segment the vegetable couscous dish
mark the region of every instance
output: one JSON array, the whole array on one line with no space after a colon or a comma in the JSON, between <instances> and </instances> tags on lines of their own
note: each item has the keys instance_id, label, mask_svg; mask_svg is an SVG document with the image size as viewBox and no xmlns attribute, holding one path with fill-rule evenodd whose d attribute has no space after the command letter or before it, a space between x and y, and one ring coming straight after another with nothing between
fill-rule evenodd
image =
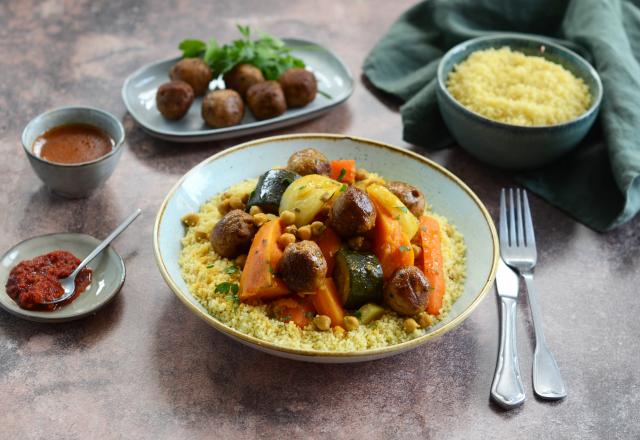
<instances>
[{"instance_id":1,"label":"vegetable couscous dish","mask_svg":"<svg viewBox=\"0 0 640 440\"><path fill-rule=\"evenodd\" d=\"M236 183L201 206L199 212L186 213L182 219L186 229L179 262L183 276L191 292L212 316L241 332L287 348L328 351L355 351L389 346L418 337L447 314L452 304L462 292L465 275L465 248L462 235L444 218L432 212L421 190L401 181L386 182L381 175L356 167L356 160L329 160L319 151L308 149L293 153L286 167L271 168L258 178Z\"/></svg>"}]
</instances>

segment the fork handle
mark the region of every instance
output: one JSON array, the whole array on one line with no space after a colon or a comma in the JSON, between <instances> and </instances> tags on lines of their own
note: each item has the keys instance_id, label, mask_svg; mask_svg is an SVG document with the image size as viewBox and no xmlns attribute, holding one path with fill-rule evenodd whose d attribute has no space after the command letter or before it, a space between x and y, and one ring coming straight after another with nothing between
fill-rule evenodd
<instances>
[{"instance_id":1,"label":"fork handle","mask_svg":"<svg viewBox=\"0 0 640 440\"><path fill-rule=\"evenodd\" d=\"M506 409L511 409L519 406L525 401L525 393L521 378L517 353L516 342L516 310L517 300L506 297L500 297L500 312L501 316L500 343L497 365L491 389L491 396L499 405Z\"/></svg>"},{"instance_id":2,"label":"fork handle","mask_svg":"<svg viewBox=\"0 0 640 440\"><path fill-rule=\"evenodd\" d=\"M566 389L558 366L556 360L547 345L543 330L541 314L533 281L533 273L529 271L521 274L525 280L536 340L536 345L534 354L533 371L533 385L534 391L539 397L549 400L558 400L567 396Z\"/></svg>"}]
</instances>

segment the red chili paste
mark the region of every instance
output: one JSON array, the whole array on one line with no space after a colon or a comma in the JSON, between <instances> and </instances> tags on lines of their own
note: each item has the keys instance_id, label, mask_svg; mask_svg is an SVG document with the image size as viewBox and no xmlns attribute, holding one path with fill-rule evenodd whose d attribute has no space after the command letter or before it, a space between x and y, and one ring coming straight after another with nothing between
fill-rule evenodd
<instances>
[{"instance_id":1,"label":"red chili paste","mask_svg":"<svg viewBox=\"0 0 640 440\"><path fill-rule=\"evenodd\" d=\"M70 275L81 262L71 252L60 250L36 257L31 260L26 260L21 262L11 270L6 286L6 293L22 308L40 310L54 310L73 301L91 284L91 270L87 268L80 271L76 278L74 294L66 301L56 304L41 304L45 301L51 301L61 296L64 292L59 280Z\"/></svg>"}]
</instances>

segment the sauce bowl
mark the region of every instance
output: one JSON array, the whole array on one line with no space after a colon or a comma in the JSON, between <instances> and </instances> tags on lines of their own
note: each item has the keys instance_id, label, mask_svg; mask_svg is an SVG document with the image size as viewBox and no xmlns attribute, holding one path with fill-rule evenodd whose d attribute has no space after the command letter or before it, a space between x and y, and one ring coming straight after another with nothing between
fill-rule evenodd
<instances>
[{"instance_id":1,"label":"sauce bowl","mask_svg":"<svg viewBox=\"0 0 640 440\"><path fill-rule=\"evenodd\" d=\"M72 106L54 109L41 114L29 122L23 131L21 139L24 150L35 173L52 192L67 198L79 198L86 197L105 182L113 172L122 154L125 132L121 122L113 115L102 110L90 107ZM73 123L82 123L95 126L105 131L114 141L113 149L107 154L91 161L79 163L65 164L48 161L36 155L33 151L33 144L38 137L48 130L58 126Z\"/></svg>"}]
</instances>

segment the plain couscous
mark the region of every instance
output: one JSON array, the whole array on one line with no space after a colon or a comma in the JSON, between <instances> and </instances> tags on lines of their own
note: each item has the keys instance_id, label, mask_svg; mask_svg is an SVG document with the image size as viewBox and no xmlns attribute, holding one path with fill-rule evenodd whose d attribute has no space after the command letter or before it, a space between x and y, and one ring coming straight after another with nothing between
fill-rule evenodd
<instances>
[{"instance_id":1,"label":"plain couscous","mask_svg":"<svg viewBox=\"0 0 640 440\"><path fill-rule=\"evenodd\" d=\"M576 77L562 66L538 56L529 56L506 47L496 49L487 49L474 52L465 60L456 66L447 79L447 87L452 96L465 107L472 111L490 119L508 124L524 126L542 126L559 124L575 119L588 110L591 100L589 90L583 80Z\"/></svg>"}]
</instances>

